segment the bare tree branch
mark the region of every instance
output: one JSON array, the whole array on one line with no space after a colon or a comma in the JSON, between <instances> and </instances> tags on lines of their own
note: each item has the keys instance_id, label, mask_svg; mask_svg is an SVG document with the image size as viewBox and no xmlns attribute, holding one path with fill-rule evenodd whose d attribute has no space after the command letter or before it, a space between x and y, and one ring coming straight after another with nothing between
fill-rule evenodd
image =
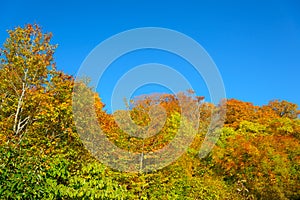
<instances>
[{"instance_id":1,"label":"bare tree branch","mask_svg":"<svg viewBox=\"0 0 300 200\"><path fill-rule=\"evenodd\" d=\"M20 116L22 112L23 100L23 99L25 95L26 90L26 86L27 76L28 70L24 70L24 79L22 85L22 92L18 100L18 103L16 112L14 121L13 130L16 136L17 135L23 130L23 128L27 125L29 118L29 116L22 120Z\"/></svg>"}]
</instances>

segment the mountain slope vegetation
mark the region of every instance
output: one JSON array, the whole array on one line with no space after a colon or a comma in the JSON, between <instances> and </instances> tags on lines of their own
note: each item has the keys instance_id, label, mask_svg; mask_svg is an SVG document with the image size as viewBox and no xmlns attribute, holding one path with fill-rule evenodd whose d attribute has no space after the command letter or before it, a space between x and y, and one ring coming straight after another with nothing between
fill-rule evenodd
<instances>
[{"instance_id":1,"label":"mountain slope vegetation","mask_svg":"<svg viewBox=\"0 0 300 200\"><path fill-rule=\"evenodd\" d=\"M23 27L17 27L13 30L8 31L9 36L1 49L0 78L0 199L7 199L300 199L300 124L298 106L291 102L275 100L264 106L256 106L251 103L232 99L226 100L223 105L214 105L203 101L204 97L193 96L191 92L182 93L183 97L199 103L199 129L187 151L171 164L161 169L148 171L145 163L139 173L123 172L110 168L99 161L85 148L74 122L72 104L73 88L77 84L84 89L84 83L76 83L73 77L56 69L54 57L56 46L51 44L51 33L43 33L40 26L30 24ZM174 138L181 122L181 109L176 95L168 94L154 94L137 100L129 109L130 116L137 125L147 126L151 120L148 114L152 105L161 105L166 110L166 121L157 134L145 139L129 135L118 126L112 114L107 113L99 95L86 88L81 95L92 95L94 99L94 107L99 125L110 141L120 148L132 152L154 152L164 147ZM220 137L212 151L204 158L199 158L199 152L212 119L212 113L217 112L220 106L226 106L226 116L223 127L219 129Z\"/></svg>"}]
</instances>

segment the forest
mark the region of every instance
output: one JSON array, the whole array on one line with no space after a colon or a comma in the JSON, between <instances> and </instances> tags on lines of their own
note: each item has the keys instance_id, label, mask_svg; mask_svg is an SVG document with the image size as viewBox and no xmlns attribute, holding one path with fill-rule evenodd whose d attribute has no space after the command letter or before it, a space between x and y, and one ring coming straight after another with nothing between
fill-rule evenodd
<instances>
[{"instance_id":1,"label":"forest","mask_svg":"<svg viewBox=\"0 0 300 200\"><path fill-rule=\"evenodd\" d=\"M52 34L43 32L40 26L34 23L8 30L8 37L0 51L0 195L0 199L199 199L243 199L247 200L262 199L300 199L300 123L298 105L284 100L271 100L267 105L259 106L235 99L228 99L218 106L207 102L200 96L193 96L193 91L183 92L181 97L199 104L199 127L191 143L183 154L169 165L158 169L148 170L146 164L137 172L126 172L115 169L103 163L87 149L74 122L73 97L74 87L81 90L80 95L93 97L93 104L99 126L109 140L115 145L129 152L147 153L158 151L173 140L182 122L182 112L177 95L169 94L153 94L137 100L128 107L130 116L135 123L141 126L147 126L151 120L148 114L152 105L161 105L165 110L166 120L157 134L145 138L130 136L116 123L113 115L107 112L99 94L86 86L84 82L76 83L74 77L56 69L54 54L57 46L51 43ZM220 136L212 150L206 157L199 157L199 151L209 129L213 114L221 111L222 106L226 108L222 127L217 129ZM93 129L93 125L84 127L84 129ZM190 127L184 127L187 133ZM83 112L93 112L87 109ZM124 113L120 111L120 118ZM81 119L83 125L85 119Z\"/></svg>"}]
</instances>

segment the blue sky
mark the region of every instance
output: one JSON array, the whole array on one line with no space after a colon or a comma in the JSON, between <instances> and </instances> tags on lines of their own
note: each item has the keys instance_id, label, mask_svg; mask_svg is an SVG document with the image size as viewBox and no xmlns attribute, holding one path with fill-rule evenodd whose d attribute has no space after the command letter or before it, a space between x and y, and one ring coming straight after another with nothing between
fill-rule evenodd
<instances>
[{"instance_id":1,"label":"blue sky","mask_svg":"<svg viewBox=\"0 0 300 200\"><path fill-rule=\"evenodd\" d=\"M199 1L160 1L156 0L150 1L143 0L115 1L45 1L28 1L2 1L0 16L0 43L2 44L7 36L6 30L19 25L36 22L42 26L43 30L54 34L53 43L59 44L55 57L58 68L70 74L75 75L84 59L94 47L104 40L120 32L130 29L142 27L162 27L172 29L184 33L198 42L204 47L216 64L222 76L228 98L234 98L252 102L257 105L267 104L270 99L284 99L300 105L299 85L300 65L300 1L283 0L279 1L274 0L258 1L219 1L213 0ZM188 76L193 73L183 61L164 52L150 51L143 51L130 54L116 61L115 69L112 73L107 73L103 87L99 86L100 95L105 103L109 104L110 93L114 84L124 71L116 69L123 64L127 70L135 65L150 62L164 63L177 69ZM199 77L188 77L192 82L196 79L201 82L196 86L197 94L208 96L207 89ZM143 91L166 91L155 86L146 86Z\"/></svg>"}]
</instances>

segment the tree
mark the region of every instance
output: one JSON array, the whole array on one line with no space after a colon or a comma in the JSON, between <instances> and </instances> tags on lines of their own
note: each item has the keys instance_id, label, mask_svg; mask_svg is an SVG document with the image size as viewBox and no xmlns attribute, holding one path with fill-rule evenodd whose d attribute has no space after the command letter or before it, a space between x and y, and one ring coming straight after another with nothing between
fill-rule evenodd
<instances>
[{"instance_id":1,"label":"tree","mask_svg":"<svg viewBox=\"0 0 300 200\"><path fill-rule=\"evenodd\" d=\"M297 118L300 113L300 111L296 110L298 109L298 105L293 103L288 102L284 100L282 101L276 100L272 100L274 101L270 101L268 105L278 116L283 117L287 117L293 119Z\"/></svg>"},{"instance_id":2,"label":"tree","mask_svg":"<svg viewBox=\"0 0 300 200\"><path fill-rule=\"evenodd\" d=\"M38 93L47 93L47 84L54 68L53 56L56 46L50 44L52 33L43 34L40 27L36 24L32 25L28 24L25 28L17 27L13 30L8 31L9 37L4 44L2 49L0 50L1 56L0 67L0 77L1 81L0 88L0 98L1 114L2 118L6 118L6 124L1 124L2 129L8 132L11 132L13 137L17 137L22 138L27 126L35 121L35 116L38 111L39 105L41 103L35 95Z\"/></svg>"},{"instance_id":3,"label":"tree","mask_svg":"<svg viewBox=\"0 0 300 200\"><path fill-rule=\"evenodd\" d=\"M258 118L257 117L256 113L259 108L258 106L254 106L252 103L240 101L241 100L231 99L226 102L226 116L225 125L230 127L237 128L239 127L240 122L245 120L250 121L256 121L254 120Z\"/></svg>"}]
</instances>

